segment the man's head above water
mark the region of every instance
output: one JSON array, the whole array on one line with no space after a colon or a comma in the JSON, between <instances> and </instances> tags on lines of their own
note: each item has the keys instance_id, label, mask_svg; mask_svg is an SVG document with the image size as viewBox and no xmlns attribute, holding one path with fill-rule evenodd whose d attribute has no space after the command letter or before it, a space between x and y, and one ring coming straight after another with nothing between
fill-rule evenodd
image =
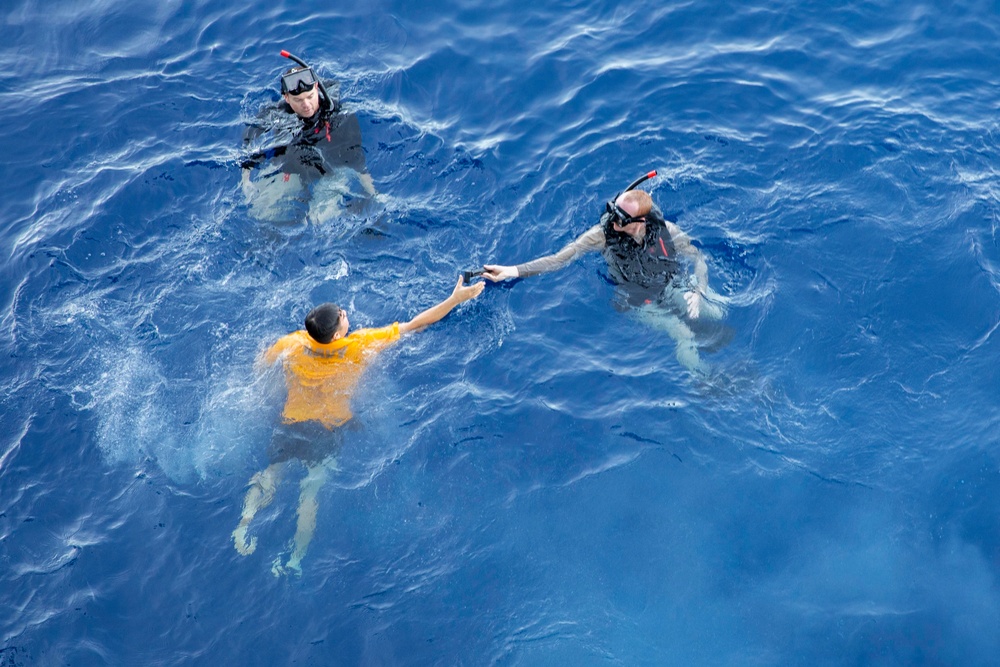
<instances>
[{"instance_id":1,"label":"man's head above water","mask_svg":"<svg viewBox=\"0 0 1000 667\"><path fill-rule=\"evenodd\" d=\"M318 82L311 68L297 67L288 70L281 76L281 91L285 101L297 115L304 119L312 118L320 109L320 98Z\"/></svg>"},{"instance_id":2,"label":"man's head above water","mask_svg":"<svg viewBox=\"0 0 1000 667\"><path fill-rule=\"evenodd\" d=\"M330 303L325 303L312 309L305 319L305 327L308 334L317 342L321 344L327 344L346 335L349 324L346 312L337 305Z\"/></svg>"}]
</instances>

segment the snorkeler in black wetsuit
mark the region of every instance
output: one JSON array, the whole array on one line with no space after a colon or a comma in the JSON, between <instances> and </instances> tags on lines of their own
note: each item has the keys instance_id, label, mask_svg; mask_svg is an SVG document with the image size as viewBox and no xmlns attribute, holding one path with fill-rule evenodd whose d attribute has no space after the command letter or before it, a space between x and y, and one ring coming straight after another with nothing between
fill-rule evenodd
<instances>
[{"instance_id":1,"label":"snorkeler in black wetsuit","mask_svg":"<svg viewBox=\"0 0 1000 667\"><path fill-rule=\"evenodd\" d=\"M652 172L636 181L607 204L599 222L556 253L516 265L484 265L482 276L495 282L513 278L532 276L561 269L585 252L600 251L606 262L611 279L616 284L619 305L634 312L639 319L666 331L675 341L677 359L691 371L704 371L694 330L705 320L717 321L724 317L723 298L709 288L707 265L702 255L683 231L675 224L664 219L648 193L634 189L638 184L656 174ZM681 258L692 265L690 274L682 270Z\"/></svg>"},{"instance_id":2,"label":"snorkeler in black wetsuit","mask_svg":"<svg viewBox=\"0 0 1000 667\"><path fill-rule=\"evenodd\" d=\"M247 149L258 149L242 161L244 187L248 192L248 198L259 208L267 208L292 191L300 198L310 187L325 177L348 175L358 181L367 197L375 194L374 184L367 170L361 137L360 124L356 115L342 111L335 81L328 88L303 61L283 51L283 55L296 61L300 65L285 72L281 78L282 101L264 109L244 134L244 144ZM260 193L249 187L252 181L255 185L278 183L277 193L261 205Z\"/></svg>"}]
</instances>

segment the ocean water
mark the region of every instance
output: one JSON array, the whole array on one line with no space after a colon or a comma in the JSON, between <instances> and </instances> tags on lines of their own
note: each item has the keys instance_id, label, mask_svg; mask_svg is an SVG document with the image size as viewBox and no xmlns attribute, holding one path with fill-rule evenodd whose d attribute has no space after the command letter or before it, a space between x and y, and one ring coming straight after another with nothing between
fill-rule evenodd
<instances>
[{"instance_id":1,"label":"ocean water","mask_svg":"<svg viewBox=\"0 0 1000 667\"><path fill-rule=\"evenodd\" d=\"M0 665L992 665L1000 654L1000 270L998 144L1000 3L992 2L563 2L310 3L9 0L0 9L0 132L5 196L0 199L0 370ZM515 263L556 250L595 222L605 201L650 168L660 173L644 187L706 253L712 286L730 299L731 342L708 357L718 381L706 386L677 364L669 338L617 310L603 262L594 254L555 274L498 286L378 358L354 400L365 427L347 435L338 469L320 493L316 534L299 576L273 577L271 561L288 550L302 469L293 468L254 525L257 553L241 557L231 543L249 477L261 468L282 401L280 380L254 371L254 358L321 300L341 302L364 327L408 318L447 295L458 271L486 262ZM366 208L277 223L256 218L240 187L241 130L274 94L288 48L340 83L344 104L358 114L378 200Z\"/></svg>"}]
</instances>

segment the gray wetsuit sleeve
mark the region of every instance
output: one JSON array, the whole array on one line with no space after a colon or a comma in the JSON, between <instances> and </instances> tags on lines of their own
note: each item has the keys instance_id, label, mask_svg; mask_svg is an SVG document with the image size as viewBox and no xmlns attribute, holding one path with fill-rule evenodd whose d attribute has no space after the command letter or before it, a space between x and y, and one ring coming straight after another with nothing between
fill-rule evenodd
<instances>
[{"instance_id":1,"label":"gray wetsuit sleeve","mask_svg":"<svg viewBox=\"0 0 1000 667\"><path fill-rule=\"evenodd\" d=\"M592 227L579 237L554 254L538 258L516 266L520 277L527 277L558 270L564 267L586 252L602 250L605 246L605 237L602 226L599 224Z\"/></svg>"}]
</instances>

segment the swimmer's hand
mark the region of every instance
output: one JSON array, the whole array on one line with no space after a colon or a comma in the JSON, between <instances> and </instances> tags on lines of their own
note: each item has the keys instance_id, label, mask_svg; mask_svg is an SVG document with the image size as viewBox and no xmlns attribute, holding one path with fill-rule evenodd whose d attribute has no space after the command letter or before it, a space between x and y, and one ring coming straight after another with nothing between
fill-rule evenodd
<instances>
[{"instance_id":1,"label":"swimmer's hand","mask_svg":"<svg viewBox=\"0 0 1000 667\"><path fill-rule=\"evenodd\" d=\"M493 282L498 282L519 277L519 272L516 266L490 265L484 265L482 273L483 277Z\"/></svg>"},{"instance_id":2,"label":"swimmer's hand","mask_svg":"<svg viewBox=\"0 0 1000 667\"><path fill-rule=\"evenodd\" d=\"M700 314L702 295L699 290L692 290L684 293L684 298L687 304L687 314L690 319L697 319Z\"/></svg>"},{"instance_id":3,"label":"swimmer's hand","mask_svg":"<svg viewBox=\"0 0 1000 667\"><path fill-rule=\"evenodd\" d=\"M464 284L463 276L459 275L453 291L446 299L434 306L425 310L408 322L399 323L399 333L419 331L439 321L460 304L475 298L483 291L486 283L480 282L469 285Z\"/></svg>"},{"instance_id":4,"label":"swimmer's hand","mask_svg":"<svg viewBox=\"0 0 1000 667\"><path fill-rule=\"evenodd\" d=\"M485 283L480 281L466 286L463 275L459 275L458 280L450 298L454 305L473 299L480 295L485 287Z\"/></svg>"}]
</instances>

